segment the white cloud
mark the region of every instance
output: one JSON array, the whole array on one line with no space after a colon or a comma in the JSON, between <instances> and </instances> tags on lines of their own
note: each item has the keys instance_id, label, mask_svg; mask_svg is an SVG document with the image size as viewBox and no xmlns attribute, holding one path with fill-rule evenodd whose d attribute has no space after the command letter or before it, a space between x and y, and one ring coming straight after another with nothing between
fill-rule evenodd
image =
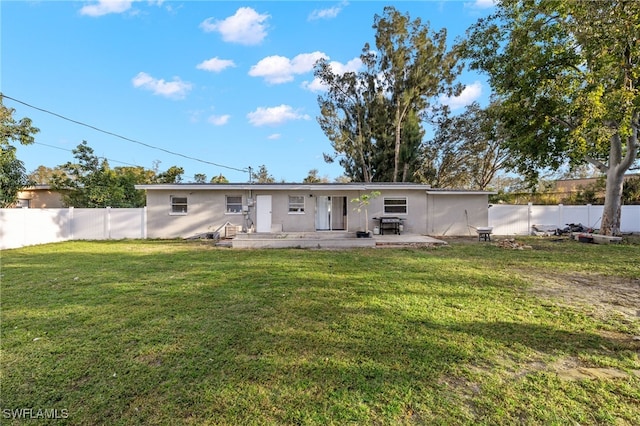
<instances>
[{"instance_id":1,"label":"white cloud","mask_svg":"<svg viewBox=\"0 0 640 426\"><path fill-rule=\"evenodd\" d=\"M96 3L83 6L80 11L80 14L95 17L102 16L107 14L116 13L122 13L130 9L134 0L98 0L98 2Z\"/></svg>"},{"instance_id":2,"label":"white cloud","mask_svg":"<svg viewBox=\"0 0 640 426\"><path fill-rule=\"evenodd\" d=\"M303 74L312 71L315 62L321 58L327 57L324 53L316 51L311 53L306 53L298 55L292 59L282 56L275 55L264 58L255 65L250 68L249 75L255 77L263 77L269 84L279 84L288 82L293 80L295 74Z\"/></svg>"},{"instance_id":3,"label":"white cloud","mask_svg":"<svg viewBox=\"0 0 640 426\"><path fill-rule=\"evenodd\" d=\"M448 105L452 111L466 106L470 104L476 100L481 96L482 92L482 86L481 82L477 81L472 84L466 86L458 96L451 97L443 96L440 97L440 102L445 105Z\"/></svg>"},{"instance_id":4,"label":"white cloud","mask_svg":"<svg viewBox=\"0 0 640 426\"><path fill-rule=\"evenodd\" d=\"M310 116L306 114L302 114L294 110L291 106L283 104L279 106L266 108L264 107L259 107L254 111L247 114L250 123L255 126L274 125L282 124L288 121L295 120L309 120Z\"/></svg>"},{"instance_id":5,"label":"white cloud","mask_svg":"<svg viewBox=\"0 0 640 426\"><path fill-rule=\"evenodd\" d=\"M132 10L131 9L134 2L139 2L143 0L97 0L91 4L87 4L80 9L80 14L93 17L97 17L109 14L117 14L126 12L131 10L131 14L134 15L140 11ZM151 6L163 7L165 0L147 0L147 3ZM167 5L165 10L172 11L172 6Z\"/></svg>"},{"instance_id":6,"label":"white cloud","mask_svg":"<svg viewBox=\"0 0 640 426\"><path fill-rule=\"evenodd\" d=\"M272 140L276 140L280 139L282 135L279 133L275 133L268 136L267 139Z\"/></svg>"},{"instance_id":7,"label":"white cloud","mask_svg":"<svg viewBox=\"0 0 640 426\"><path fill-rule=\"evenodd\" d=\"M174 77L173 81L168 82L163 79L157 79L144 72L140 72L131 80L134 87L148 90L157 95L175 99L183 99L192 88L191 83L183 82L179 77Z\"/></svg>"},{"instance_id":8,"label":"white cloud","mask_svg":"<svg viewBox=\"0 0 640 426\"><path fill-rule=\"evenodd\" d=\"M213 58L209 59L202 62L195 67L198 69L214 72L220 72L227 68L236 66L234 62L230 60L219 59L217 56Z\"/></svg>"},{"instance_id":9,"label":"white cloud","mask_svg":"<svg viewBox=\"0 0 640 426\"><path fill-rule=\"evenodd\" d=\"M343 1L338 5L330 8L324 9L316 9L312 11L307 20L330 19L335 18L341 12L344 7L348 5L348 1Z\"/></svg>"},{"instance_id":10,"label":"white cloud","mask_svg":"<svg viewBox=\"0 0 640 426\"><path fill-rule=\"evenodd\" d=\"M333 73L336 74L341 75L347 72L358 72L362 66L362 62L360 58L354 58L345 64L335 61L330 62L330 66ZM302 87L312 92L321 92L327 90L327 86L322 83L318 78L316 78L310 82L306 81L302 83Z\"/></svg>"},{"instance_id":11,"label":"white cloud","mask_svg":"<svg viewBox=\"0 0 640 426\"><path fill-rule=\"evenodd\" d=\"M234 15L220 21L213 20L213 18L208 18L199 25L206 32L220 32L224 41L246 45L255 45L261 43L267 34L265 21L270 17L268 14L260 14L250 7L243 7L238 9Z\"/></svg>"},{"instance_id":12,"label":"white cloud","mask_svg":"<svg viewBox=\"0 0 640 426\"><path fill-rule=\"evenodd\" d=\"M225 115L217 116L213 115L209 117L207 121L212 124L218 126L226 125L230 118L230 115Z\"/></svg>"},{"instance_id":13,"label":"white cloud","mask_svg":"<svg viewBox=\"0 0 640 426\"><path fill-rule=\"evenodd\" d=\"M474 0L476 1L464 3L464 6L467 7L474 9L487 9L496 6L497 2L497 0Z\"/></svg>"}]
</instances>

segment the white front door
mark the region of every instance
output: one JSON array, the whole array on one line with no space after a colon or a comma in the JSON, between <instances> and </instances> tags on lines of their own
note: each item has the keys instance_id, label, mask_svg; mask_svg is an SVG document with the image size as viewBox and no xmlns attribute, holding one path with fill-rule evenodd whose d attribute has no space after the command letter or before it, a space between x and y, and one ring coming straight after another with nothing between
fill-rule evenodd
<instances>
[{"instance_id":1,"label":"white front door","mask_svg":"<svg viewBox=\"0 0 640 426\"><path fill-rule=\"evenodd\" d=\"M262 232L269 233L271 232L272 218L272 199L271 195L258 195L256 198L256 232Z\"/></svg>"},{"instance_id":2,"label":"white front door","mask_svg":"<svg viewBox=\"0 0 640 426\"><path fill-rule=\"evenodd\" d=\"M315 220L316 230L330 230L331 220L331 197L325 196L316 196L316 215Z\"/></svg>"}]
</instances>

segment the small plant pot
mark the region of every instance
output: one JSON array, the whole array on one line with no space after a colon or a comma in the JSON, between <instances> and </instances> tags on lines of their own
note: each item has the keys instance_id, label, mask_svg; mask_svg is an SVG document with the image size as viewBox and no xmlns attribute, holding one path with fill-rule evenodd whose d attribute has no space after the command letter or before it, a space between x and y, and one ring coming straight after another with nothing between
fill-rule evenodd
<instances>
[{"instance_id":1,"label":"small plant pot","mask_svg":"<svg viewBox=\"0 0 640 426\"><path fill-rule=\"evenodd\" d=\"M356 234L357 238L370 238L370 232L366 231L357 231Z\"/></svg>"}]
</instances>

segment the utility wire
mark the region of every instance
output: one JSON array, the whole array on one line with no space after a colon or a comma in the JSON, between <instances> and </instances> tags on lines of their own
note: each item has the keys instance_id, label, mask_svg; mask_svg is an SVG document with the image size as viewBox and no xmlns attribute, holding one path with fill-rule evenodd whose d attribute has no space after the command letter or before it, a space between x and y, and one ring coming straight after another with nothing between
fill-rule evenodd
<instances>
[{"instance_id":1,"label":"utility wire","mask_svg":"<svg viewBox=\"0 0 640 426\"><path fill-rule=\"evenodd\" d=\"M41 108L35 106L27 103L6 95L0 92L0 96L31 108L57 117L62 119L97 131L109 135L134 143L144 146L148 148L158 150L173 155L210 165L241 172L247 172L247 169L241 169L211 162L182 154L158 147L117 134L112 132L106 131L91 125L75 120L69 118L51 111Z\"/></svg>"},{"instance_id":2,"label":"utility wire","mask_svg":"<svg viewBox=\"0 0 640 426\"><path fill-rule=\"evenodd\" d=\"M97 156L97 158L101 158L111 162L122 164L129 166L136 167L144 167L139 165L120 161L101 156ZM68 149L48 144L40 142L34 142L34 144L45 146L51 148L73 153L73 150Z\"/></svg>"},{"instance_id":3,"label":"utility wire","mask_svg":"<svg viewBox=\"0 0 640 426\"><path fill-rule=\"evenodd\" d=\"M112 159L102 156L97 156L97 158L106 160L112 163L117 163L122 164L133 167L138 167L145 168L144 166L136 165L138 164L133 164ZM73 150L68 149L48 144L40 142L34 142L34 144L45 146L51 148L73 153ZM195 179L195 176L192 177Z\"/></svg>"}]
</instances>

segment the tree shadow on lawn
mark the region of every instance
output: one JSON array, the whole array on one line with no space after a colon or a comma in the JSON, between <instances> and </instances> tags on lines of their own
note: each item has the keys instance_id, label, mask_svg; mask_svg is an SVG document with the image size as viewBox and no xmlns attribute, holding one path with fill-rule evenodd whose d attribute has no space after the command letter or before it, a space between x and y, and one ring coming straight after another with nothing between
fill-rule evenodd
<instances>
[{"instance_id":1,"label":"tree shadow on lawn","mask_svg":"<svg viewBox=\"0 0 640 426\"><path fill-rule=\"evenodd\" d=\"M39 270L43 281L32 280L36 297L24 297L18 302L23 308L50 309L50 315L38 315L22 320L10 315L4 325L5 349L11 357L12 346L26 358L7 374L8 383L21 383L20 376L32 376L22 395L3 399L3 406L51 406L50 396L37 390L59 384L56 403L86 413L88 419L117 423L127 414L168 419L177 417L216 418L233 423L234 413L244 413L248 419L289 423L303 420L314 413L321 421L370 421L379 417L394 422L409 412L436 413L444 408L453 419L467 416L439 379L444 375L457 374L464 365L492 365L501 354L511 352L526 357L529 350L549 355L600 352L602 347L615 347L614 343L594 333L568 331L552 321L531 323L523 321L456 319L457 307L451 307L445 320L433 316L425 299L463 299L470 294L460 285L455 291L431 286L404 288L395 282L388 286L373 281L358 283L358 265L336 265L309 279L308 266L324 262L324 255L317 258L294 253L288 271L266 271L255 266L267 262L268 256L254 263L248 254L228 254L213 263L210 256L188 260L170 259L165 252L141 255L117 254L93 276L72 279L83 271L53 267L48 276L44 264ZM15 324L35 330L55 330L40 342L17 341L8 334ZM498 290L512 286L505 280L473 284L486 287L487 293L473 292L478 304L491 305ZM32 374L28 359L44 359L55 355L57 368L40 378ZM408 297L418 305L413 312L404 312L401 304L387 302L395 297ZM78 254L77 265L102 261L98 253ZM140 264L155 265L142 276L126 272ZM74 302L86 310L79 313L63 309ZM154 403L139 408L131 402L146 399ZM64 345L41 352L42 348L63 341ZM236 263L237 257L248 269L243 271ZM118 380L112 380L112 371L118 371ZM454 403L441 405L449 397Z\"/></svg>"}]
</instances>

